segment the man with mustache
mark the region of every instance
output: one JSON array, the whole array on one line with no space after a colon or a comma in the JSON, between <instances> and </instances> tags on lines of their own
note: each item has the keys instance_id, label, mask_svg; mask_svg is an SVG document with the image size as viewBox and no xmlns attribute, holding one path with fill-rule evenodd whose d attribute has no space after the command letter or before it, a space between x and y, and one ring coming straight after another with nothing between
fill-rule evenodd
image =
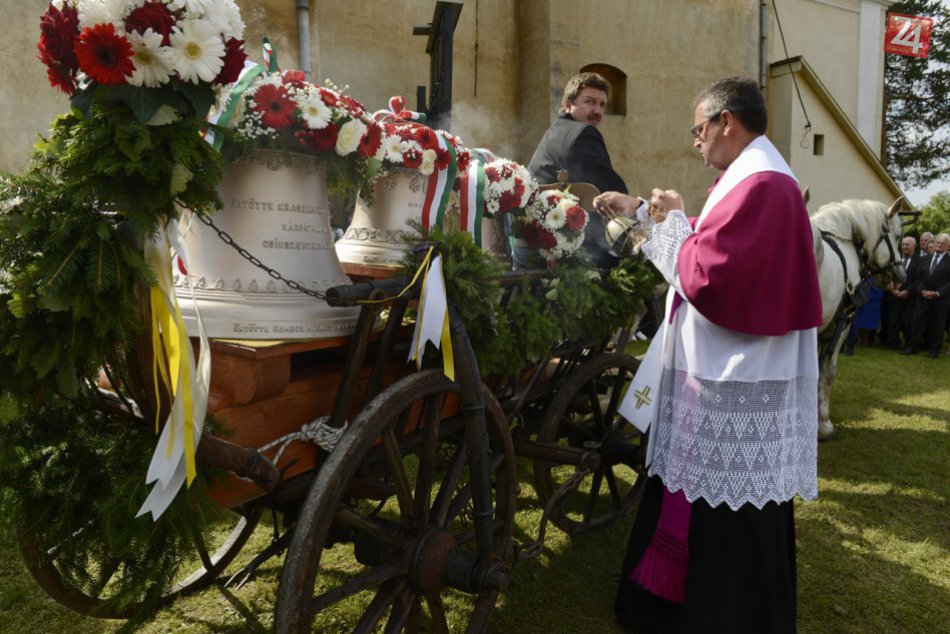
<instances>
[{"instance_id":1,"label":"man with mustache","mask_svg":"<svg viewBox=\"0 0 950 634\"><path fill-rule=\"evenodd\" d=\"M583 182L593 184L600 192L613 191L627 193L627 188L623 180L613 169L603 136L598 129L606 108L609 85L603 77L595 73L585 72L571 77L564 89L560 112L541 140L528 166L533 177L541 184L556 183L558 170L568 170L568 182ZM585 233L585 246L597 266L609 267L616 265L617 259L608 253L603 220L598 214L591 214ZM517 267L518 255L516 251L515 258Z\"/></svg>"}]
</instances>

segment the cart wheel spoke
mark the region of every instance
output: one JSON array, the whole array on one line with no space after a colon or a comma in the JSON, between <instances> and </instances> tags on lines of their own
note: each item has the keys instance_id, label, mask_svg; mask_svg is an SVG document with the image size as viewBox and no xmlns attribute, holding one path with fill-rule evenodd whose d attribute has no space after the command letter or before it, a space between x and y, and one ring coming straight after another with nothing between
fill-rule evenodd
<instances>
[{"instance_id":1,"label":"cart wheel spoke","mask_svg":"<svg viewBox=\"0 0 950 634\"><path fill-rule=\"evenodd\" d=\"M439 595L429 595L424 597L431 616L433 630L438 634L448 634L449 630L448 623L443 603Z\"/></svg>"},{"instance_id":2,"label":"cart wheel spoke","mask_svg":"<svg viewBox=\"0 0 950 634\"><path fill-rule=\"evenodd\" d=\"M403 561L392 561L351 579L341 585L313 598L311 605L314 612L318 612L331 605L353 595L384 583L389 582L406 573L407 567Z\"/></svg>"},{"instance_id":3,"label":"cart wheel spoke","mask_svg":"<svg viewBox=\"0 0 950 634\"><path fill-rule=\"evenodd\" d=\"M466 459L464 443L460 443L455 451L448 470L440 487L434 502L431 515L433 523L442 526L446 525L450 516L450 510L453 494L457 488Z\"/></svg>"},{"instance_id":4,"label":"cart wheel spoke","mask_svg":"<svg viewBox=\"0 0 950 634\"><path fill-rule=\"evenodd\" d=\"M589 406L593 420L595 433L599 434L603 432L606 428L603 411L601 406L600 395L597 389L597 385L596 381L590 381L585 387L585 391L587 395Z\"/></svg>"},{"instance_id":5,"label":"cart wheel spoke","mask_svg":"<svg viewBox=\"0 0 950 634\"><path fill-rule=\"evenodd\" d=\"M613 467L608 466L605 471L605 476L613 504L615 509L618 510L622 509L622 501L615 474L613 471Z\"/></svg>"},{"instance_id":6,"label":"cart wheel spoke","mask_svg":"<svg viewBox=\"0 0 950 634\"><path fill-rule=\"evenodd\" d=\"M604 472L602 468L595 471L592 479L590 492L589 493L587 507L584 514L584 522L589 524L596 510L600 490L603 480Z\"/></svg>"},{"instance_id":7,"label":"cart wheel spoke","mask_svg":"<svg viewBox=\"0 0 950 634\"><path fill-rule=\"evenodd\" d=\"M416 595L406 588L394 601L384 630L384 634L396 634L404 630L408 632L418 631L412 629L409 623L409 618L417 599Z\"/></svg>"},{"instance_id":8,"label":"cart wheel spoke","mask_svg":"<svg viewBox=\"0 0 950 634\"><path fill-rule=\"evenodd\" d=\"M383 444L387 460L396 490L397 499L403 518L404 523L410 526L416 527L412 490L395 434L393 428L387 428L382 435Z\"/></svg>"},{"instance_id":9,"label":"cart wheel spoke","mask_svg":"<svg viewBox=\"0 0 950 634\"><path fill-rule=\"evenodd\" d=\"M444 402L441 394L426 400L426 408L423 421L425 426L423 443L420 449L420 459L417 477L415 495L415 515L424 525L428 520L434 476L438 454L440 423L440 418Z\"/></svg>"},{"instance_id":10,"label":"cart wheel spoke","mask_svg":"<svg viewBox=\"0 0 950 634\"><path fill-rule=\"evenodd\" d=\"M394 603L406 587L406 582L402 579L394 579L385 583L378 591L353 630L354 634L371 634L386 612Z\"/></svg>"},{"instance_id":11,"label":"cart wheel spoke","mask_svg":"<svg viewBox=\"0 0 950 634\"><path fill-rule=\"evenodd\" d=\"M442 520L442 525L459 516L464 508L468 505L472 498L471 487L467 483L465 486L459 489L457 493L448 506L445 516ZM496 454L491 457L490 468L493 474L502 463L505 458L504 454Z\"/></svg>"}]
</instances>

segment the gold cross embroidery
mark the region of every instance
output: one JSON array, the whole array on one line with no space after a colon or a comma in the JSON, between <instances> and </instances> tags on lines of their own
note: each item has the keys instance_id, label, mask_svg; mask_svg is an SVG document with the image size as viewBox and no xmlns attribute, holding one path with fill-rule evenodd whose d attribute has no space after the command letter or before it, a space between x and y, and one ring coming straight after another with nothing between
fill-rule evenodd
<instances>
[{"instance_id":1,"label":"gold cross embroidery","mask_svg":"<svg viewBox=\"0 0 950 634\"><path fill-rule=\"evenodd\" d=\"M637 400L636 407L638 410L644 405L648 405L652 402L652 398L649 395L651 390L651 386L645 386L642 390L633 392Z\"/></svg>"}]
</instances>

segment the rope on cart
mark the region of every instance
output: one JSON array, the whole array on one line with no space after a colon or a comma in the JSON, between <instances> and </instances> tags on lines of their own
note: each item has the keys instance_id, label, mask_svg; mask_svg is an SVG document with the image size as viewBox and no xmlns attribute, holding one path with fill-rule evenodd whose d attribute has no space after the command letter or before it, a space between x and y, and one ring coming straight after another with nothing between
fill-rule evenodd
<instances>
[{"instance_id":1,"label":"rope on cart","mask_svg":"<svg viewBox=\"0 0 950 634\"><path fill-rule=\"evenodd\" d=\"M308 441L312 442L328 452L332 452L348 427L347 421L340 427L334 427L327 424L331 416L323 416L302 426L299 430L283 436L260 448L259 451L263 452L276 446L281 445L273 460L274 465L278 464L283 452L293 441Z\"/></svg>"}]
</instances>

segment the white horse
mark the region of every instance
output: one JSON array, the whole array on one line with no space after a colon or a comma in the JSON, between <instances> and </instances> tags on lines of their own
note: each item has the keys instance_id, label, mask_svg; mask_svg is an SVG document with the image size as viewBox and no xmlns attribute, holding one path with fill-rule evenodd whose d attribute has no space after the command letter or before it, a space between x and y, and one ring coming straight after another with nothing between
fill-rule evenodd
<instances>
[{"instance_id":1,"label":"white horse","mask_svg":"<svg viewBox=\"0 0 950 634\"><path fill-rule=\"evenodd\" d=\"M870 274L881 289L892 277L903 282L903 272L899 265L900 260L901 220L898 214L902 200L898 199L888 210L884 203L866 200L848 200L823 205L811 217L815 253L822 299L822 324L819 329L819 439L827 439L833 436L833 426L829 418L829 400L830 390L836 376L836 365L839 351L845 339L858 303L862 303L862 283Z\"/></svg>"}]
</instances>

